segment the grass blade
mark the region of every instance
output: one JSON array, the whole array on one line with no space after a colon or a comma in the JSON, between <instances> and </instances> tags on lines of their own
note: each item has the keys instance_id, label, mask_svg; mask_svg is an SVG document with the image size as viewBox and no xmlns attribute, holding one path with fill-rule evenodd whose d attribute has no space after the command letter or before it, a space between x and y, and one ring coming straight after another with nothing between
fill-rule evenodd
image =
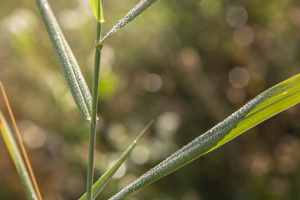
<instances>
[{"instance_id":1,"label":"grass blade","mask_svg":"<svg viewBox=\"0 0 300 200\"><path fill-rule=\"evenodd\" d=\"M300 102L300 75L297 75L275 86L259 95L223 121L176 152L168 158L150 170L110 199L111 200L116 200L121 199L133 192L159 179L176 170L197 158L219 147L238 136L247 130L290 107Z\"/></svg>"},{"instance_id":2,"label":"grass blade","mask_svg":"<svg viewBox=\"0 0 300 200\"><path fill-rule=\"evenodd\" d=\"M42 198L33 172L30 162L25 149L21 136L14 117L13 113L8 100L4 87L1 81L0 82L0 89L2 93L5 103L12 121L14 127L16 132L17 138L19 142L23 156L24 156L26 165L29 171L30 176L37 194L39 200L42 200ZM3 128L6 127L8 128L2 130L6 131L5 130L10 127L8 127L4 117L3 118L5 122ZM10 133L11 133L11 131L9 129L5 132ZM13 140L13 137L12 138Z\"/></svg>"},{"instance_id":3,"label":"grass blade","mask_svg":"<svg viewBox=\"0 0 300 200\"><path fill-rule=\"evenodd\" d=\"M100 178L93 186L93 200L96 198L107 183L115 173L121 165L130 154L134 148L137 144L140 139L145 133L152 124L154 121L155 120L151 120L148 124L142 131L139 135L133 142L126 150L117 161L114 165L113 167L112 167L103 174ZM85 194L79 199L82 200L86 200L86 194Z\"/></svg>"},{"instance_id":4,"label":"grass blade","mask_svg":"<svg viewBox=\"0 0 300 200\"><path fill-rule=\"evenodd\" d=\"M10 129L1 111L0 112L0 130L1 132L7 147L15 165L20 177L24 187L27 199L32 200L38 200L38 198L35 190L31 181L31 178L24 163L23 159Z\"/></svg>"},{"instance_id":5,"label":"grass blade","mask_svg":"<svg viewBox=\"0 0 300 200\"><path fill-rule=\"evenodd\" d=\"M61 31L61 30L53 13L47 0L36 0L38 7L47 30L58 57L67 81L74 99L79 109L85 118L89 120L91 119L91 104L92 98L86 83L83 77L77 62L64 36Z\"/></svg>"},{"instance_id":6,"label":"grass blade","mask_svg":"<svg viewBox=\"0 0 300 200\"><path fill-rule=\"evenodd\" d=\"M103 23L104 22L103 11L102 7L104 6L101 6L99 7L101 8L99 12L99 8L98 10L99 6L99 2L100 3L103 5L103 0L90 0L90 4L95 17L99 22L99 23Z\"/></svg>"},{"instance_id":7,"label":"grass blade","mask_svg":"<svg viewBox=\"0 0 300 200\"><path fill-rule=\"evenodd\" d=\"M156 2L158 1L156 0L141 0L138 4L127 13L124 18L120 19L118 23L115 25L113 27L110 31L106 33L106 34L101 40L96 43L98 43L97 46L101 45L101 44L117 31L123 27L134 19L151 6Z\"/></svg>"}]
</instances>

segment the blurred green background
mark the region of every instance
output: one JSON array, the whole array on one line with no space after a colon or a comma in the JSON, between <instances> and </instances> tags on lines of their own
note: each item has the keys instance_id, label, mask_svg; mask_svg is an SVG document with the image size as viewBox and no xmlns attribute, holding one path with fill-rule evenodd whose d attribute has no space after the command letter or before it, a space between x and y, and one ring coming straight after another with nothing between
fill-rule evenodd
<instances>
[{"instance_id":1,"label":"blurred green background","mask_svg":"<svg viewBox=\"0 0 300 200\"><path fill-rule=\"evenodd\" d=\"M95 163L95 179L99 177L153 117L156 121L133 153L97 199L107 199L172 153L224 119L251 99L268 88L300 72L300 2L295 0L171 0L162 0L113 36L105 43L102 60L99 95L99 125ZM78 199L85 191L89 123L82 118L69 91L57 58L34 1L16 0L0 0L0 79L4 85L29 155L44 200ZM236 200L284 200L300 199L300 140L300 109L297 105L261 124L224 146L198 159L185 167L131 195L125 200L205 200L209 199ZM51 0L50 3L65 35L77 59L89 87L92 83L95 29L96 23L88 0ZM0 200L26 199L21 182L2 138L0 142ZM107 31L136 4L139 0L104 0L105 23L103 33ZM1 94L0 109L8 116Z\"/></svg>"}]
</instances>

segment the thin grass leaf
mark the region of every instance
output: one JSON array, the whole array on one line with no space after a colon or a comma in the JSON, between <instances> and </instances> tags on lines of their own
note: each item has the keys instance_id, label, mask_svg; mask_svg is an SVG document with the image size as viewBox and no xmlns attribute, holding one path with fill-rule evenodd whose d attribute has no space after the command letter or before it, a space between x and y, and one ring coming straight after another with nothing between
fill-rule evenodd
<instances>
[{"instance_id":1,"label":"thin grass leaf","mask_svg":"<svg viewBox=\"0 0 300 200\"><path fill-rule=\"evenodd\" d=\"M117 31L123 27L134 19L151 6L156 2L158 1L156 0L141 0L138 4L127 13L124 18L120 19L118 23L115 25L113 27L109 32L107 32L105 36L96 43L99 43L95 46L99 46L112 35Z\"/></svg>"},{"instance_id":2,"label":"thin grass leaf","mask_svg":"<svg viewBox=\"0 0 300 200\"><path fill-rule=\"evenodd\" d=\"M176 152L168 158L150 170L110 199L111 200L116 200L121 199L133 192L161 178L187 164L197 158L219 147L238 136L247 130L290 107L300 102L300 75L297 75L275 86L259 95L223 121Z\"/></svg>"},{"instance_id":3,"label":"thin grass leaf","mask_svg":"<svg viewBox=\"0 0 300 200\"><path fill-rule=\"evenodd\" d=\"M14 126L17 138L18 141L21 149L22 154L25 160L25 163L29 172L30 177L36 192L39 200L42 200L42 197L37 183L32 169L31 164L30 162L24 146L20 133L15 120L12 110L3 85L1 81L0 82L0 89L2 93L4 100L6 106L12 121L13 126Z\"/></svg>"},{"instance_id":4,"label":"thin grass leaf","mask_svg":"<svg viewBox=\"0 0 300 200\"><path fill-rule=\"evenodd\" d=\"M103 5L103 0L90 0L90 4L95 17L100 23L103 23L104 22L103 11L103 6L101 6L99 8L99 3L101 3Z\"/></svg>"},{"instance_id":5,"label":"thin grass leaf","mask_svg":"<svg viewBox=\"0 0 300 200\"><path fill-rule=\"evenodd\" d=\"M27 199L32 200L38 200L38 198L35 190L32 183L31 178L24 163L23 159L10 129L1 111L0 112L0 130L4 139L6 145L12 158L17 170L20 177L25 190L25 192Z\"/></svg>"},{"instance_id":6,"label":"thin grass leaf","mask_svg":"<svg viewBox=\"0 0 300 200\"><path fill-rule=\"evenodd\" d=\"M139 135L126 150L111 168L104 173L97 182L93 185L93 190L92 188L93 194L92 200L93 199L94 200L96 198L107 183L115 173L121 165L130 154L141 138L152 124L154 121L155 120L151 120L148 124L142 131ZM86 194L85 194L78 200L86 200Z\"/></svg>"},{"instance_id":7,"label":"thin grass leaf","mask_svg":"<svg viewBox=\"0 0 300 200\"><path fill-rule=\"evenodd\" d=\"M58 57L67 81L74 99L79 109L84 117L89 120L91 119L91 104L92 98L86 83L83 77L77 62L64 36L61 31L61 30L53 13L47 0L36 0L38 7L47 30Z\"/></svg>"}]
</instances>

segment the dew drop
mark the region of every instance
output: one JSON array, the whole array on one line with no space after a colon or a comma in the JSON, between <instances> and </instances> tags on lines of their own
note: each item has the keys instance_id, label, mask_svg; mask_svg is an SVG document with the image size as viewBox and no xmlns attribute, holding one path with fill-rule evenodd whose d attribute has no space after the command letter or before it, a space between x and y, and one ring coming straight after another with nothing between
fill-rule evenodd
<instances>
[{"instance_id":1,"label":"dew drop","mask_svg":"<svg viewBox=\"0 0 300 200\"><path fill-rule=\"evenodd\" d=\"M49 8L47 4L45 3L44 5L45 9L48 9Z\"/></svg>"}]
</instances>

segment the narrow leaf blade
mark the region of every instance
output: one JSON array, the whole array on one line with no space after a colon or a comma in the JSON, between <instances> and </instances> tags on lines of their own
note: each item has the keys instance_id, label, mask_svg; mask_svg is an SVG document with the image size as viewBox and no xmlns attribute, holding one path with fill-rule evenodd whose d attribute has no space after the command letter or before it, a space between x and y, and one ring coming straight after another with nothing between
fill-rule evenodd
<instances>
[{"instance_id":1,"label":"narrow leaf blade","mask_svg":"<svg viewBox=\"0 0 300 200\"><path fill-rule=\"evenodd\" d=\"M116 32L134 19L142 13L156 2L158 1L156 0L141 0L138 4L127 13L124 18L120 19L119 22L115 25L113 27L110 31L106 33L106 34L101 40L96 43L98 43L97 46L100 45L112 35Z\"/></svg>"},{"instance_id":2,"label":"narrow leaf blade","mask_svg":"<svg viewBox=\"0 0 300 200\"><path fill-rule=\"evenodd\" d=\"M17 170L20 177L25 190L25 192L27 199L32 200L38 200L38 198L35 190L32 183L31 178L25 165L19 149L17 144L7 123L1 111L0 112L0 130L4 139L6 145L12 158Z\"/></svg>"},{"instance_id":3,"label":"narrow leaf blade","mask_svg":"<svg viewBox=\"0 0 300 200\"><path fill-rule=\"evenodd\" d=\"M74 99L79 109L84 117L89 120L91 119L91 102L92 98L86 83L81 72L77 62L64 36L61 31L61 30L53 13L47 0L36 0L38 7L47 30L49 35L58 57L67 81Z\"/></svg>"},{"instance_id":4,"label":"narrow leaf blade","mask_svg":"<svg viewBox=\"0 0 300 200\"><path fill-rule=\"evenodd\" d=\"M148 124L142 131L139 135L126 150L111 168L107 170L93 186L93 200L96 198L107 183L115 173L130 154L141 138L152 124L154 121L155 120L151 120ZM86 194L85 194L78 200L86 200Z\"/></svg>"},{"instance_id":5,"label":"narrow leaf blade","mask_svg":"<svg viewBox=\"0 0 300 200\"><path fill-rule=\"evenodd\" d=\"M197 158L219 147L260 123L288 108L300 102L300 75L297 75L275 86L259 95L226 119L176 152L155 167L150 170L110 199L111 200L116 200L121 199L133 192L161 178L187 164Z\"/></svg>"},{"instance_id":6,"label":"narrow leaf blade","mask_svg":"<svg viewBox=\"0 0 300 200\"><path fill-rule=\"evenodd\" d=\"M18 142L19 142L21 150L22 155L23 155L25 160L25 164L29 172L30 177L36 192L39 200L42 200L42 197L37 183L31 166L28 156L26 151L18 128L16 122L10 105L8 99L3 85L1 81L0 82L0 89L2 93L4 100L5 103L12 121L13 126L14 126ZM3 120L5 121L5 119ZM7 123L3 123L5 124ZM5 129L4 130L5 132Z\"/></svg>"},{"instance_id":7,"label":"narrow leaf blade","mask_svg":"<svg viewBox=\"0 0 300 200\"><path fill-rule=\"evenodd\" d=\"M99 3L103 4L103 0L90 0L90 4L95 17L100 23L103 23L104 22L103 11L102 7L104 6L101 6L99 10Z\"/></svg>"}]
</instances>

